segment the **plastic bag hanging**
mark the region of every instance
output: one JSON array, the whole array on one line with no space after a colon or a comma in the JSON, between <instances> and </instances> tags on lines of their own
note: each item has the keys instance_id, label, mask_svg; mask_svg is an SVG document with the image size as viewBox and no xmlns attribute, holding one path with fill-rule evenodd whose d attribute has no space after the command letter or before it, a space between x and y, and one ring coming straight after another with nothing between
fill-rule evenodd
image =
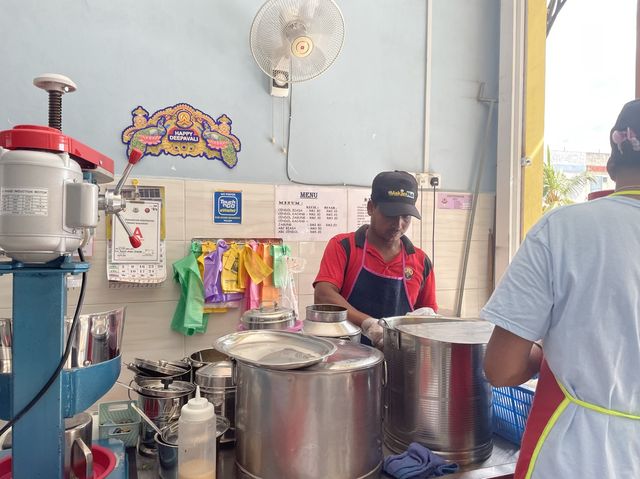
<instances>
[{"instance_id":1,"label":"plastic bag hanging","mask_svg":"<svg viewBox=\"0 0 640 479\"><path fill-rule=\"evenodd\" d=\"M297 294L295 286L294 275L303 272L306 265L306 259L298 257L286 256L284 258L285 272L285 278L282 290L282 296L281 300L282 306L287 307L292 309L297 317L299 317L298 310L298 305Z\"/></svg>"}]
</instances>

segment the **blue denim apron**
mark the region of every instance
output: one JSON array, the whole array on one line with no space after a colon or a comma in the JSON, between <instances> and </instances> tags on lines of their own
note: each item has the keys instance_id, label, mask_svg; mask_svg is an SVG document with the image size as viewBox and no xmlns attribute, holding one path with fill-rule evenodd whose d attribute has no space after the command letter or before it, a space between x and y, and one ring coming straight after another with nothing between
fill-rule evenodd
<instances>
[{"instance_id":1,"label":"blue denim apron","mask_svg":"<svg viewBox=\"0 0 640 479\"><path fill-rule=\"evenodd\" d=\"M402 267L403 275L399 277L381 275L371 271L365 265L367 246L367 241L365 238L362 261L355 283L347 299L348 303L358 310L374 318L380 318L403 315L413 310L408 295L406 281L404 274L406 263L406 254L404 244L402 244ZM372 345L368 338L362 335L361 344Z\"/></svg>"}]
</instances>

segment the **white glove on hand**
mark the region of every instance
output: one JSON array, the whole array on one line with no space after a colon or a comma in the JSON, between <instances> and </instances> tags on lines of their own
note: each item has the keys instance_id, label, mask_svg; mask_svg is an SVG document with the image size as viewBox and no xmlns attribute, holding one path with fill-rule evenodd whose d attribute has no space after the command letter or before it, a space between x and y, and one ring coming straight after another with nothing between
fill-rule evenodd
<instances>
[{"instance_id":1,"label":"white glove on hand","mask_svg":"<svg viewBox=\"0 0 640 479\"><path fill-rule=\"evenodd\" d=\"M437 316L437 314L432 308L428 307L423 307L416 310L407 313L407 316Z\"/></svg>"},{"instance_id":2,"label":"white glove on hand","mask_svg":"<svg viewBox=\"0 0 640 479\"><path fill-rule=\"evenodd\" d=\"M378 319L370 317L362 322L361 326L362 330L362 334L369 338L372 344L376 347L380 348L382 347L383 339L384 332L382 327L378 323Z\"/></svg>"}]
</instances>

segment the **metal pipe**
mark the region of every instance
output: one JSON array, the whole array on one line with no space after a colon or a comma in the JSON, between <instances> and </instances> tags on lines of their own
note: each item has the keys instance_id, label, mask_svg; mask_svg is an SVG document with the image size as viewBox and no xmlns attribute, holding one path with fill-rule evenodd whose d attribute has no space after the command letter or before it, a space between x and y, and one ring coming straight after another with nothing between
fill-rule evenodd
<instances>
[{"instance_id":1,"label":"metal pipe","mask_svg":"<svg viewBox=\"0 0 640 479\"><path fill-rule=\"evenodd\" d=\"M489 136L490 128L492 123L494 107L498 100L484 97L484 91L485 83L482 83L479 88L478 101L489 104L489 109L487 121L485 127L484 137L481 149L475 186L472 196L472 205L466 233L465 246L463 257L463 261L458 294L455 310L455 316L461 317L462 306L471 242L472 235L480 187L486 160L486 152Z\"/></svg>"}]
</instances>

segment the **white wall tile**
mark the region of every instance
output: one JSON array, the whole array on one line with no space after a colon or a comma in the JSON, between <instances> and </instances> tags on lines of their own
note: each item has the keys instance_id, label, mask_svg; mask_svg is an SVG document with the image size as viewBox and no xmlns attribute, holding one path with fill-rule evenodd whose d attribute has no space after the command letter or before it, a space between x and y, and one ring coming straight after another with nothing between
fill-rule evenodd
<instances>
[{"instance_id":1,"label":"white wall tile","mask_svg":"<svg viewBox=\"0 0 640 479\"><path fill-rule=\"evenodd\" d=\"M216 313L209 314L208 324L206 333L202 334L196 334L185 338L185 357L196 351L212 348L215 341L220 337L236 331L238 327L241 313L239 309L231 309L224 313Z\"/></svg>"},{"instance_id":2,"label":"white wall tile","mask_svg":"<svg viewBox=\"0 0 640 479\"><path fill-rule=\"evenodd\" d=\"M173 280L173 271L172 264L186 255L189 243L182 241L166 241L167 250L166 265L167 278L164 282L148 287L140 287L134 286L118 288L110 288L106 273L106 241L96 241L94 245L94 252L93 257L89 259L91 266L89 270L85 304L135 303L140 302L169 301L177 301L180 296L180 288L178 283ZM76 303L80 288L73 288L68 297L68 303L72 305Z\"/></svg>"}]
</instances>

